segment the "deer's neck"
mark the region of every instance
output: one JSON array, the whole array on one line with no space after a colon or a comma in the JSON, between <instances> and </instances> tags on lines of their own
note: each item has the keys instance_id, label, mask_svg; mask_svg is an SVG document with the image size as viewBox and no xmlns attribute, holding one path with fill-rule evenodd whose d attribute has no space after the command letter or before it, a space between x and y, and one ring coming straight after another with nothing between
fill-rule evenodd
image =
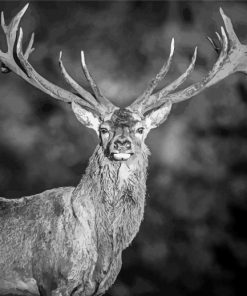
<instances>
[{"instance_id":1,"label":"deer's neck","mask_svg":"<svg viewBox=\"0 0 247 296\"><path fill-rule=\"evenodd\" d=\"M82 203L89 199L94 208L97 236L104 240L114 240L118 249L123 249L127 247L138 231L143 217L145 200L146 186L146 171L148 162L147 160L149 153L148 149L144 147L143 152L137 156L125 162L110 161L104 154L101 147L97 146L96 150L90 159L88 168L80 183L75 190L77 197Z\"/></svg>"}]
</instances>

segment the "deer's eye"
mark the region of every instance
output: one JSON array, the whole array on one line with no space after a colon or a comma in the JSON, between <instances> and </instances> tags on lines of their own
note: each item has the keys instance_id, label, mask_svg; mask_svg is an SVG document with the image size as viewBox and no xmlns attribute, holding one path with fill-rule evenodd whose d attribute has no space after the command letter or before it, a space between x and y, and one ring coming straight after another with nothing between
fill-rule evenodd
<instances>
[{"instance_id":1,"label":"deer's eye","mask_svg":"<svg viewBox=\"0 0 247 296\"><path fill-rule=\"evenodd\" d=\"M109 130L106 128L100 128L100 132L101 134L105 134L109 133Z\"/></svg>"},{"instance_id":2,"label":"deer's eye","mask_svg":"<svg viewBox=\"0 0 247 296\"><path fill-rule=\"evenodd\" d=\"M144 130L144 129L145 128L142 127L138 128L136 132L139 134L143 134Z\"/></svg>"}]
</instances>

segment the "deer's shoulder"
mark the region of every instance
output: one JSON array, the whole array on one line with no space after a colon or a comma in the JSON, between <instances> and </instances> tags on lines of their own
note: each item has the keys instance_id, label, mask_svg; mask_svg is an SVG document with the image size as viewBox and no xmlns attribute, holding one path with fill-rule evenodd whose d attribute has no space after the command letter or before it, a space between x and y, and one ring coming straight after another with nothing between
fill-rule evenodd
<instances>
[{"instance_id":1,"label":"deer's shoulder","mask_svg":"<svg viewBox=\"0 0 247 296\"><path fill-rule=\"evenodd\" d=\"M20 198L14 199L0 197L0 212L3 214L11 214L11 212L15 214L21 213L26 214L31 211L36 213L37 216L45 210L46 213L53 209L54 213L58 215L64 211L64 209L70 205L70 201L71 195L75 187L61 187L56 189L47 190L41 193L29 196L25 196Z\"/></svg>"}]
</instances>

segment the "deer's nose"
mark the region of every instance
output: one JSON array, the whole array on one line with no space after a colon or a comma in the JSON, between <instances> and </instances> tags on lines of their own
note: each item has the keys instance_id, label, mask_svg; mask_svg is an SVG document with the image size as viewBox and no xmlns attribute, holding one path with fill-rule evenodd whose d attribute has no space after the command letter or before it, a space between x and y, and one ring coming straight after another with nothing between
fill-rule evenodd
<instances>
[{"instance_id":1,"label":"deer's nose","mask_svg":"<svg viewBox=\"0 0 247 296\"><path fill-rule=\"evenodd\" d=\"M121 151L122 150L127 150L131 149L131 142L129 140L123 139L117 139L114 143L114 148Z\"/></svg>"}]
</instances>

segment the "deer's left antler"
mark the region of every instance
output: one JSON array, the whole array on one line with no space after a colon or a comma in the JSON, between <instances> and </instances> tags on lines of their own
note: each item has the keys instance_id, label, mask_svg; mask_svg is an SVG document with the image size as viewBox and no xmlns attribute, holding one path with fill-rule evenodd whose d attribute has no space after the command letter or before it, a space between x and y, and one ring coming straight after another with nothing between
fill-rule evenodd
<instances>
[{"instance_id":1,"label":"deer's left antler","mask_svg":"<svg viewBox=\"0 0 247 296\"><path fill-rule=\"evenodd\" d=\"M230 75L236 72L241 72L247 74L247 46L240 43L240 42L234 31L230 18L226 15L220 7L220 13L223 19L225 27L221 27L221 35L217 33L218 40L220 45L219 49L217 45L211 38L208 38L217 52L219 52L219 56L211 71L206 76L202 81L197 82L182 90L174 93L173 91L186 80L194 68L196 57L197 49L195 49L190 66L188 68L179 78L158 92L152 95L154 84L156 88L159 81L164 78L162 68L160 72L151 82L145 92L134 101L130 106L131 109L144 113L150 110L161 106L168 101L172 103L177 103L189 99L202 91L206 88L220 81ZM171 58L169 58L167 64L169 68Z\"/></svg>"}]
</instances>

